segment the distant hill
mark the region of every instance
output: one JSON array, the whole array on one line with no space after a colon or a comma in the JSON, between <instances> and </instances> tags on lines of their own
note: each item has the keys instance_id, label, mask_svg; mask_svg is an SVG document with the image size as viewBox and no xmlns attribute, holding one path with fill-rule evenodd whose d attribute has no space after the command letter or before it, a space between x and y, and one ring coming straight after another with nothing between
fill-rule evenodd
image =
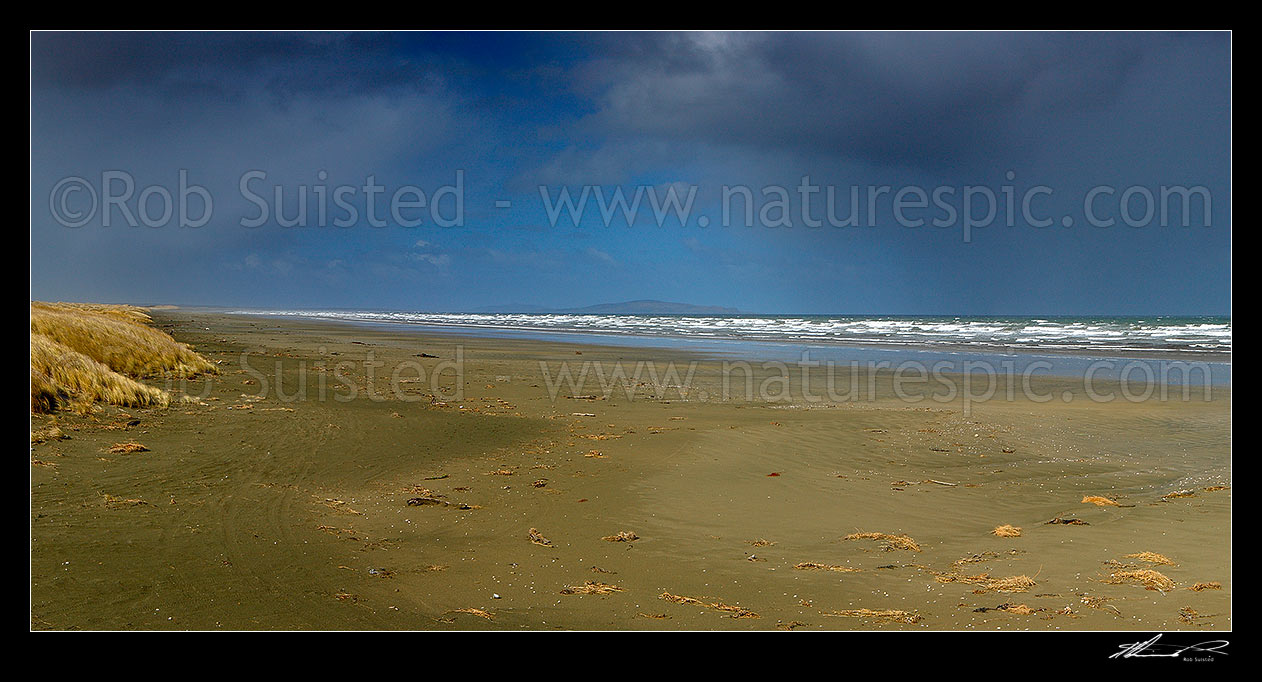
<instances>
[{"instance_id":1,"label":"distant hill","mask_svg":"<svg viewBox=\"0 0 1262 682\"><path fill-rule=\"evenodd\" d=\"M600 304L577 308L551 309L533 305L519 304L481 308L476 312L513 313L558 313L581 314L670 314L693 315L731 315L740 313L739 309L717 306L707 306L652 300L636 300L624 302Z\"/></svg>"}]
</instances>

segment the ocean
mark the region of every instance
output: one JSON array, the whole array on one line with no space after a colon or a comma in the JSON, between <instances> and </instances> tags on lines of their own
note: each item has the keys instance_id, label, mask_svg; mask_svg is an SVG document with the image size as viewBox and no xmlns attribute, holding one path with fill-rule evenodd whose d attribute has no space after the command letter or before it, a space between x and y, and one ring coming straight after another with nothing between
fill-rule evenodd
<instances>
[{"instance_id":1,"label":"ocean","mask_svg":"<svg viewBox=\"0 0 1262 682\"><path fill-rule=\"evenodd\" d=\"M361 322L533 332L645 337L667 339L716 340L817 345L866 346L876 348L967 350L1000 353L1052 353L1102 357L1156 356L1185 357L1192 355L1215 362L1229 362L1232 344L1230 317L1080 317L753 315L707 316L683 315L430 313L424 312L348 310L243 310L232 312Z\"/></svg>"}]
</instances>

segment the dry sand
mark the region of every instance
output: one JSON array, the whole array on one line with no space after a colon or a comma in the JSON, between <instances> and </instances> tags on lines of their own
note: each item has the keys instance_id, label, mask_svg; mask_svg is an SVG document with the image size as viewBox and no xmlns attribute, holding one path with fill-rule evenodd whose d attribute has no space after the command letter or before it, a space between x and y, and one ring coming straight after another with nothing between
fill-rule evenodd
<instances>
[{"instance_id":1,"label":"dry sand","mask_svg":"<svg viewBox=\"0 0 1262 682\"><path fill-rule=\"evenodd\" d=\"M55 424L65 436L31 445L32 627L61 629L1022 629L1194 629L1230 627L1230 391L1216 388L1213 400L1125 402L990 400L964 414L958 405L892 399L834 403L721 401L715 361L702 362L686 400L642 386L633 398L550 400L538 361L690 361L682 352L442 335L173 310L155 312L155 321L223 367L202 404L163 409L105 409L90 417L57 416ZM416 361L429 371L454 357L459 346L464 358L464 399L432 404L429 381L400 383L404 401L390 391L390 368ZM378 398L334 399L335 379L321 401L317 364L352 363L352 383L366 388L366 354L385 364L374 383ZM1115 572L1155 567L1127 555L1155 551L1175 563L1156 567L1177 586L1165 592L1109 579ZM287 399L240 367L243 351L272 384L279 366ZM843 540L856 532L910 537L920 552L880 539ZM1020 537L996 537L996 526L1020 526ZM119 443L141 443L148 451L110 452ZM1081 503L1088 496L1105 496L1119 506ZM33 429L49 432L49 418L33 417ZM1072 385L1042 380L1057 395ZM798 564L817 564L834 570L794 570ZM1188 590L1214 581L1221 589ZM308 385L295 384L303 366Z\"/></svg>"}]
</instances>

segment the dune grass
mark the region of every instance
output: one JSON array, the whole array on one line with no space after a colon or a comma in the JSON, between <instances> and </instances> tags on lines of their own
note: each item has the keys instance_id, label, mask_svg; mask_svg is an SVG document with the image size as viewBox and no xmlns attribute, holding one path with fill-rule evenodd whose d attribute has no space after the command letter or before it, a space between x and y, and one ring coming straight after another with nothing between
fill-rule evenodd
<instances>
[{"instance_id":1,"label":"dune grass","mask_svg":"<svg viewBox=\"0 0 1262 682\"><path fill-rule=\"evenodd\" d=\"M150 318L142 309L129 306L113 306L78 304L52 304L33 302L31 306L31 334L42 336L105 365L114 371L132 377L155 377L166 376L187 377L214 371L214 365L164 332L149 326Z\"/></svg>"},{"instance_id":2,"label":"dune grass","mask_svg":"<svg viewBox=\"0 0 1262 682\"><path fill-rule=\"evenodd\" d=\"M31 380L31 412L48 413L64 409L85 411L98 402L135 407L168 406L172 397L166 391L138 382L138 378L167 376L186 377L217 371L215 366L188 347L149 325L151 319L142 309L129 306L32 302L30 348Z\"/></svg>"}]
</instances>

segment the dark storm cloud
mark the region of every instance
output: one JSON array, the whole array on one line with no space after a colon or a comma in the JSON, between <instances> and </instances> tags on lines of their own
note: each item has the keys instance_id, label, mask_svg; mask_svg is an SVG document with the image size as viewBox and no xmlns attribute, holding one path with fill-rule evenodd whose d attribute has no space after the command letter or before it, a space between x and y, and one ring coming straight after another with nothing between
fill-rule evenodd
<instances>
[{"instance_id":1,"label":"dark storm cloud","mask_svg":"<svg viewBox=\"0 0 1262 682\"><path fill-rule=\"evenodd\" d=\"M423 92L439 85L444 61L436 56L402 53L400 39L394 34L358 33L174 33L144 34L122 32L114 33L39 33L32 35L32 81L42 87L58 87L98 91L121 87L140 87L182 99L204 92L239 97L250 85L261 82L272 95L282 101L306 93L347 96L386 92Z\"/></svg>"},{"instance_id":2,"label":"dark storm cloud","mask_svg":"<svg viewBox=\"0 0 1262 682\"><path fill-rule=\"evenodd\" d=\"M1020 125L1073 112L1108 107L1146 54L1197 38L1127 34L881 34L783 33L779 34L649 34L626 40L609 37L621 47L579 72L581 87L592 93L599 105L585 123L593 133L629 138L646 137L766 149L777 148L876 162L939 166L971 158L996 145L1011 143L1022 135Z\"/></svg>"},{"instance_id":3,"label":"dark storm cloud","mask_svg":"<svg viewBox=\"0 0 1262 682\"><path fill-rule=\"evenodd\" d=\"M495 102L553 114L548 102L575 96L577 105L553 119L559 125L570 125L594 147L608 139L700 143L829 155L835 158L937 167L970 159L992 146L1020 142L1024 126L1071 111L1107 108L1145 54L1203 38L1174 35L979 33L975 34L689 33L571 34L479 36L475 50L449 51L450 35L361 33L341 34L167 33L58 34L34 35L32 81L41 85L102 90L126 84L185 98L203 90L238 97L253 82L282 104L304 93L328 97L454 89ZM485 93L487 80L497 80L496 90L511 90L515 82L529 82L526 94Z\"/></svg>"}]
</instances>

